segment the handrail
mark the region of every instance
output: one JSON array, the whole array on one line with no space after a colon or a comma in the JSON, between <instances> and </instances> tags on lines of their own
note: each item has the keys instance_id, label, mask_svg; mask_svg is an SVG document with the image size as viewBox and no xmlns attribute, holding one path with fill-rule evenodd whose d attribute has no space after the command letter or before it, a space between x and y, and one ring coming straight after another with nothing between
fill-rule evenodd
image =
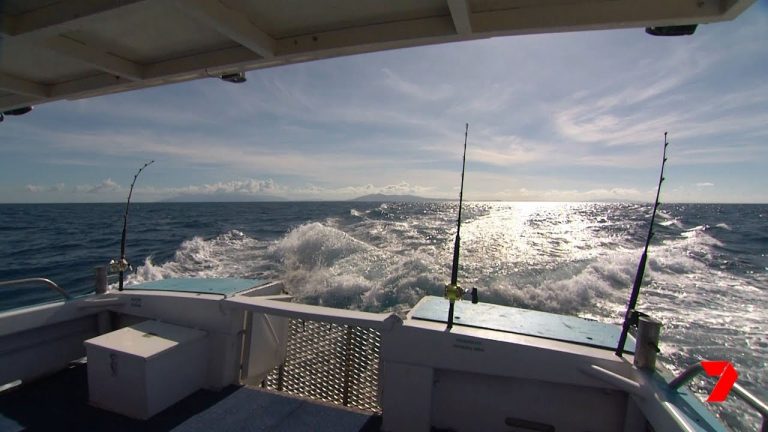
<instances>
[{"instance_id":1,"label":"handrail","mask_svg":"<svg viewBox=\"0 0 768 432\"><path fill-rule=\"evenodd\" d=\"M45 278L25 278L27 279L22 279L7 281L1 281L0 286L5 286L18 285L32 283L41 283L46 285L53 290L60 294L68 300L72 298L72 296L61 288L57 284L50 280Z\"/></svg>"},{"instance_id":2,"label":"handrail","mask_svg":"<svg viewBox=\"0 0 768 432\"><path fill-rule=\"evenodd\" d=\"M342 325L348 325L371 328L382 331L390 330L394 325L402 323L401 319L393 313L373 313L294 303L276 300L285 299L282 295L270 296L250 297L241 295L237 295L223 300L223 303L229 307L246 310L253 312L307 320L326 322Z\"/></svg>"},{"instance_id":3,"label":"handrail","mask_svg":"<svg viewBox=\"0 0 768 432\"><path fill-rule=\"evenodd\" d=\"M760 432L768 432L768 405L759 399L739 384L735 383L731 390L738 398L745 402L759 413L762 418L762 424ZM701 363L696 363L685 370L672 380L669 384L671 389L677 389L687 383L704 370Z\"/></svg>"},{"instance_id":4,"label":"handrail","mask_svg":"<svg viewBox=\"0 0 768 432\"><path fill-rule=\"evenodd\" d=\"M681 387L689 382L697 375L703 371L703 366L699 363L695 363L682 372L671 381L669 383L670 388L677 389Z\"/></svg>"}]
</instances>

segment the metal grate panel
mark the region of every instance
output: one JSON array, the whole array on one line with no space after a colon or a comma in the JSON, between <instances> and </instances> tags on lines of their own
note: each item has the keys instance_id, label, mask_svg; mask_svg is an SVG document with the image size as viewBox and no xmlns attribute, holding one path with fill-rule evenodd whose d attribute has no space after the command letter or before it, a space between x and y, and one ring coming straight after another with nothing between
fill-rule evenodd
<instances>
[{"instance_id":1,"label":"metal grate panel","mask_svg":"<svg viewBox=\"0 0 768 432\"><path fill-rule=\"evenodd\" d=\"M381 336L377 330L362 327L332 324L323 322L292 319L290 323L290 331L285 362L280 367L273 370L264 382L265 387L297 395L380 413L379 395L380 354Z\"/></svg>"}]
</instances>

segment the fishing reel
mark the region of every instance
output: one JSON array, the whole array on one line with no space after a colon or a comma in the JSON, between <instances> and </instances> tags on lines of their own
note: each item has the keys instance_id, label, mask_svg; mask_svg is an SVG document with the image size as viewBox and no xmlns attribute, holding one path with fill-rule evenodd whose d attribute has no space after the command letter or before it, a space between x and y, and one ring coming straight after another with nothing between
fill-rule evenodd
<instances>
[{"instance_id":1,"label":"fishing reel","mask_svg":"<svg viewBox=\"0 0 768 432\"><path fill-rule=\"evenodd\" d=\"M444 293L444 297L451 302L455 302L457 300L462 300L464 295L467 291L458 284L453 284L449 283L445 285ZM471 296L471 300L473 304L478 304L478 293L477 288L473 288L470 290Z\"/></svg>"},{"instance_id":2,"label":"fishing reel","mask_svg":"<svg viewBox=\"0 0 768 432\"><path fill-rule=\"evenodd\" d=\"M464 294L464 290L457 284L453 284L449 283L445 285L444 293L444 297L449 301L453 302L457 300L461 300Z\"/></svg>"},{"instance_id":3,"label":"fishing reel","mask_svg":"<svg viewBox=\"0 0 768 432\"><path fill-rule=\"evenodd\" d=\"M110 273L117 273L129 271L133 271L133 267L130 264L124 257L120 259L114 259L110 260L109 265L109 269Z\"/></svg>"},{"instance_id":4,"label":"fishing reel","mask_svg":"<svg viewBox=\"0 0 768 432\"><path fill-rule=\"evenodd\" d=\"M449 283L445 285L444 296L449 302L449 306L447 324L447 328L450 329L453 327L454 315L454 307L456 300L461 300L466 291L460 287L459 283ZM471 289L472 295L472 303L475 304L478 302L477 293L477 288Z\"/></svg>"},{"instance_id":5,"label":"fishing reel","mask_svg":"<svg viewBox=\"0 0 768 432\"><path fill-rule=\"evenodd\" d=\"M133 271L133 268L125 258L121 258L118 260L112 259L109 264L109 269L112 274L119 273L118 286L118 290L121 291L123 290L124 278L124 273L127 271Z\"/></svg>"}]
</instances>

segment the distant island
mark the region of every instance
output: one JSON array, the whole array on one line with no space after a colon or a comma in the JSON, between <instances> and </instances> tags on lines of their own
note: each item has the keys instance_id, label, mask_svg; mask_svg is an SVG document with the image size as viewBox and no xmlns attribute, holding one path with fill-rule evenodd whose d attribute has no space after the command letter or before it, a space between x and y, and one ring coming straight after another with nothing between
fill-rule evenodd
<instances>
[{"instance_id":1,"label":"distant island","mask_svg":"<svg viewBox=\"0 0 768 432\"><path fill-rule=\"evenodd\" d=\"M379 194L370 194L351 199L350 201L361 202L431 202L446 201L448 200L421 197L412 195L390 195L377 193Z\"/></svg>"}]
</instances>

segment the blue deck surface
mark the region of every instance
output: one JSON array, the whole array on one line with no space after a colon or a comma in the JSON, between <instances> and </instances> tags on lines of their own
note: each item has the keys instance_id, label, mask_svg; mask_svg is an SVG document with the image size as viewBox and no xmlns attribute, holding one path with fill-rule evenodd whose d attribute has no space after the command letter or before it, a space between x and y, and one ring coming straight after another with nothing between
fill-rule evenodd
<instances>
[{"instance_id":1,"label":"blue deck surface","mask_svg":"<svg viewBox=\"0 0 768 432\"><path fill-rule=\"evenodd\" d=\"M264 284L265 280L255 279L225 278L169 278L125 287L126 290L146 290L169 291L197 293L216 294L230 296L256 286Z\"/></svg>"},{"instance_id":2,"label":"blue deck surface","mask_svg":"<svg viewBox=\"0 0 768 432\"><path fill-rule=\"evenodd\" d=\"M538 337L590 346L615 350L618 343L621 327L576 317L484 303L473 304L467 301L455 302L454 324ZM445 298L429 296L422 299L411 313L411 318L439 322L446 322L449 303ZM636 341L629 335L625 348L625 352L634 352Z\"/></svg>"}]
</instances>

